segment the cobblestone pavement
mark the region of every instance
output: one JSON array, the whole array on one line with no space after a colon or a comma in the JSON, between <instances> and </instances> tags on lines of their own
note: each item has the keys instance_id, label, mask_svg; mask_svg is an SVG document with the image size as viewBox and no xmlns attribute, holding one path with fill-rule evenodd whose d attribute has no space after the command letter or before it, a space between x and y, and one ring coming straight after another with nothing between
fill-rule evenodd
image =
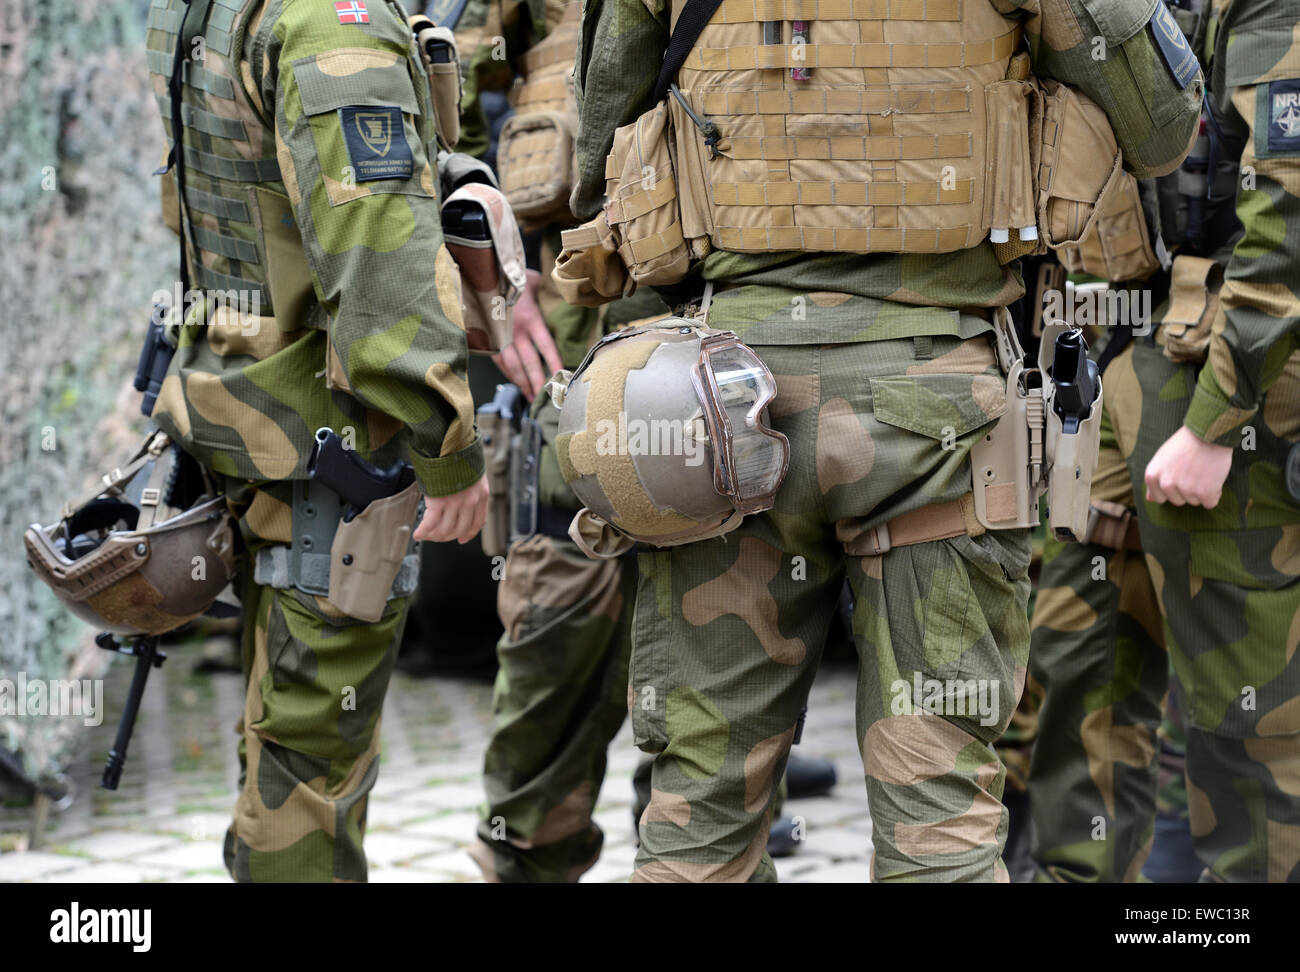
<instances>
[{"instance_id":1,"label":"cobblestone pavement","mask_svg":"<svg viewBox=\"0 0 1300 972\"><path fill-rule=\"evenodd\" d=\"M236 674L196 674L191 649L178 647L167 664L152 674L118 792L103 791L97 784L130 678L130 664L117 661L105 682L105 722L89 730L69 774L76 788L69 808L51 812L43 846L25 850L30 809L0 806L0 882L228 882L221 858L222 840L237 788L238 766L232 729L242 706L241 679ZM440 677L416 677L395 675L383 713L383 754L378 783L371 797L365 844L372 882L467 882L481 880L465 849L474 836L482 756L491 725L491 685L482 682ZM829 797L787 802L786 814L803 819L805 837L797 855L777 862L780 879L797 882L866 882L871 830L854 731L854 669L841 666L824 668L814 687L800 753L834 760L840 781ZM611 748L607 777L595 817L607 835L602 858L583 880L602 882L626 881L634 865L631 774L638 758L627 723Z\"/></svg>"}]
</instances>

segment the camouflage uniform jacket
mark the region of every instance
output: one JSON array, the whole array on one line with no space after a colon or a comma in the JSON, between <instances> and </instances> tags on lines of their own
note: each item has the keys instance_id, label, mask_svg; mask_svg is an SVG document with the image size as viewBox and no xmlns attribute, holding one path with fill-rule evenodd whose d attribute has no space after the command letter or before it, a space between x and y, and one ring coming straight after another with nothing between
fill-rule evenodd
<instances>
[{"instance_id":1,"label":"camouflage uniform jacket","mask_svg":"<svg viewBox=\"0 0 1300 972\"><path fill-rule=\"evenodd\" d=\"M185 183L190 274L197 289L223 287L257 296L257 312L232 314L212 300L195 304L152 417L191 452L220 473L255 481L303 478L315 431L324 425L348 433L360 455L381 464L409 457L423 491L432 497L454 494L478 480L484 465L465 374L467 355L456 269L442 241L436 173L431 159L436 143L429 89L403 11L394 0L374 0L345 8L307 0L212 0L202 39L202 58L187 65L183 89ZM148 16L148 57L165 129L172 134L168 77L186 5L178 0L155 0ZM177 229L175 173L164 176L164 209Z\"/></svg>"},{"instance_id":2,"label":"camouflage uniform jacket","mask_svg":"<svg viewBox=\"0 0 1300 972\"><path fill-rule=\"evenodd\" d=\"M1206 366L1202 369L1184 421L1189 429L1206 441L1229 446L1240 445L1242 429L1260 407L1263 398L1300 344L1300 169L1300 46L1293 29L1300 20L1300 2L1250 3L1216 0L1207 39L1211 107L1227 149L1244 158L1236 206L1243 229L1227 267ZM1252 114L1255 125L1254 146L1244 144L1250 136L1245 116Z\"/></svg>"},{"instance_id":3,"label":"camouflage uniform jacket","mask_svg":"<svg viewBox=\"0 0 1300 972\"><path fill-rule=\"evenodd\" d=\"M978 316L958 314L957 308L1006 306L1025 290L1014 263L1002 267L987 239L978 246L948 254L839 254L710 252L697 268L703 279L744 286L715 295L710 319L737 331L751 344L805 344L850 342L941 334L970 338L990 327ZM1186 154L1198 118L1203 86L1200 76L1181 87L1163 60L1150 22L1160 0L991 0L999 13L1022 22L1034 72L1078 88L1106 111L1123 154L1125 168L1139 178L1171 172ZM651 107L650 100L670 34L668 0L585 0L576 77L580 119L578 138L579 183L573 201L575 214L584 221L599 212L605 187L605 161L617 127L630 123Z\"/></svg>"}]
</instances>

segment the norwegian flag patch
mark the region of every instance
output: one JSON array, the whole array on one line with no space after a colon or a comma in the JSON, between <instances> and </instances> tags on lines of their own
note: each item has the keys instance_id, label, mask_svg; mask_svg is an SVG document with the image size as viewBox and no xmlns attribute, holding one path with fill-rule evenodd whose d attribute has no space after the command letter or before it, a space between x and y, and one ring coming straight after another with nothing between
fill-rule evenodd
<instances>
[{"instance_id":1,"label":"norwegian flag patch","mask_svg":"<svg viewBox=\"0 0 1300 972\"><path fill-rule=\"evenodd\" d=\"M340 24L360 24L369 22L368 12L365 3L360 0L343 0L343 2L336 2L334 5Z\"/></svg>"}]
</instances>

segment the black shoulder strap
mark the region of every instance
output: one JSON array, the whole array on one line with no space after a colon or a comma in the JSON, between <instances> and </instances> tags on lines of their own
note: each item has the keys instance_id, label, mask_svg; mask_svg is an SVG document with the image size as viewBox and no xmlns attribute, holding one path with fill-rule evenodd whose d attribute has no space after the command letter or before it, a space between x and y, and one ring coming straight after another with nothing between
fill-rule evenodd
<instances>
[{"instance_id":1,"label":"black shoulder strap","mask_svg":"<svg viewBox=\"0 0 1300 972\"><path fill-rule=\"evenodd\" d=\"M671 35L662 66L654 91L653 102L657 103L665 98L677 73L702 31L721 4L722 0L688 0Z\"/></svg>"}]
</instances>

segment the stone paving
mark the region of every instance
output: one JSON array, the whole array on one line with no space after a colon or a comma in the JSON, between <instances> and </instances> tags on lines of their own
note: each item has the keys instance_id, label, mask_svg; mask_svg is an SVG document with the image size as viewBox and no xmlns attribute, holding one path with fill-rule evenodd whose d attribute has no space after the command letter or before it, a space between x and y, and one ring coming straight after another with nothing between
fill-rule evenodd
<instances>
[{"instance_id":1,"label":"stone paving","mask_svg":"<svg viewBox=\"0 0 1300 972\"><path fill-rule=\"evenodd\" d=\"M69 774L76 787L70 807L51 813L42 847L26 850L29 809L0 806L0 882L228 882L221 858L222 840L237 788L238 766L232 729L242 706L241 680L236 674L196 674L190 649L178 648L164 667L152 674L118 792L103 791L97 784L131 674L129 663L115 662L104 689L106 716L102 725L88 730ZM482 754L491 726L491 686L480 681L396 674L383 715L383 750L380 777L371 797L365 846L373 882L473 882L481 879L466 850L475 832ZM871 829L854 732L853 702L855 673L851 667L824 667L814 687L800 753L834 760L841 781L829 797L788 802L786 813L802 820L805 837L797 854L777 862L780 879L795 882L862 882L868 880ZM583 881L625 882L632 871L635 849L631 812L633 770L638 758L627 723L611 748L608 773L595 816L607 835L602 858Z\"/></svg>"}]
</instances>

